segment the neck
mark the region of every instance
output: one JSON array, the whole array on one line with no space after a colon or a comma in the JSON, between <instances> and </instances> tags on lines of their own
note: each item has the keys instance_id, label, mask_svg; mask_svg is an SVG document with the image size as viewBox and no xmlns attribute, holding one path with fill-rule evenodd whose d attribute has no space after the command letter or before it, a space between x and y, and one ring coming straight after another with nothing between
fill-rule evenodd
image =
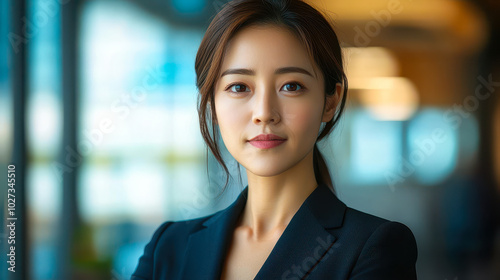
<instances>
[{"instance_id":1,"label":"neck","mask_svg":"<svg viewBox=\"0 0 500 280\"><path fill-rule=\"evenodd\" d=\"M318 185L314 175L312 151L303 160L293 167L278 175L269 177L264 177L253 174L247 171L248 183L248 193L247 202L240 221L240 226L251 233L251 238L256 241L270 239L281 235L294 215L298 210L306 199L314 190Z\"/></svg>"}]
</instances>

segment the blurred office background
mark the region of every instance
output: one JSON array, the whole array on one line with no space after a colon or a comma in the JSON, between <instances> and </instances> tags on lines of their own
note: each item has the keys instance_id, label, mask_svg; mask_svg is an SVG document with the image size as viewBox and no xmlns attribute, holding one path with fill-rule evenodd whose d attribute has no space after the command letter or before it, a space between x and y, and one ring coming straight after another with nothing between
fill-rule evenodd
<instances>
[{"instance_id":1,"label":"blurred office background","mask_svg":"<svg viewBox=\"0 0 500 280\"><path fill-rule=\"evenodd\" d=\"M221 0L0 0L0 181L2 226L1 231L0 279L129 279L146 244L156 227L165 220L179 220L204 216L227 207L246 184L244 169L241 183L234 162L226 152L233 177L228 190L221 199L215 199L225 179L213 158L207 154L198 126L194 65L196 51L211 18L225 2ZM500 2L492 0L457 1L453 0L309 0L314 5L330 13L344 46L350 86L348 108L341 123L321 148L327 158L339 197L351 207L407 224L415 234L419 249L417 266L419 279L500 279L500 97ZM15 275L7 272L7 165L16 163L16 269Z\"/></svg>"}]
</instances>

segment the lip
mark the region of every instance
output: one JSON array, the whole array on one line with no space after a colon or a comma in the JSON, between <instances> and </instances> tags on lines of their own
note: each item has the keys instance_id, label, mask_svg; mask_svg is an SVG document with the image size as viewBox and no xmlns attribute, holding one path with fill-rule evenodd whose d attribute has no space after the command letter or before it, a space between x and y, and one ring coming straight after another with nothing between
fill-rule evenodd
<instances>
[{"instance_id":1,"label":"lip","mask_svg":"<svg viewBox=\"0 0 500 280\"><path fill-rule=\"evenodd\" d=\"M250 141L264 141L281 140L286 140L285 138L272 134L261 134L249 140Z\"/></svg>"},{"instance_id":2,"label":"lip","mask_svg":"<svg viewBox=\"0 0 500 280\"><path fill-rule=\"evenodd\" d=\"M249 140L250 144L258 148L264 149L268 149L273 148L280 145L284 143L287 139L281 137L273 134L261 134Z\"/></svg>"}]
</instances>

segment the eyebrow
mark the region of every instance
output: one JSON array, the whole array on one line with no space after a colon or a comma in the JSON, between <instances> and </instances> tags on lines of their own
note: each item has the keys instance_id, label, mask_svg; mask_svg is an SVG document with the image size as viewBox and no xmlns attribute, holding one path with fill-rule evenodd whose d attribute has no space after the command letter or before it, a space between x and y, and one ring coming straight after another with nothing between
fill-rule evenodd
<instances>
[{"instance_id":1,"label":"eyebrow","mask_svg":"<svg viewBox=\"0 0 500 280\"><path fill-rule=\"evenodd\" d=\"M274 74L279 75L277 74L296 73L300 73L308 75L314 78L314 76L308 71L307 70L300 67L282 67L284 68L280 68L276 69ZM223 72L220 77L222 77L226 75L234 74L247 75L255 75L255 71L251 69L240 68L237 68L233 69L229 69Z\"/></svg>"}]
</instances>

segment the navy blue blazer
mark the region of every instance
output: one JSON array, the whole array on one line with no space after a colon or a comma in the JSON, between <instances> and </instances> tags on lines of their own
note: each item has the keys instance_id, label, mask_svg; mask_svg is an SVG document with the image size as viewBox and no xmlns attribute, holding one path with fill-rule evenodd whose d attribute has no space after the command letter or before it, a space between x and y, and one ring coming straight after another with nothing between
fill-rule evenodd
<instances>
[{"instance_id":1,"label":"navy blue blazer","mask_svg":"<svg viewBox=\"0 0 500 280\"><path fill-rule=\"evenodd\" d=\"M417 248L415 239L409 228L399 222L393 222L349 208L335 196L333 192L324 184L320 184L307 198L293 217L254 279L373 279L396 280L416 279L416 270ZM152 279L220 279L227 251L238 219L247 201L248 185L233 203L225 209L204 217L182 221L167 221L159 227L146 247L131 280Z\"/></svg>"}]
</instances>

